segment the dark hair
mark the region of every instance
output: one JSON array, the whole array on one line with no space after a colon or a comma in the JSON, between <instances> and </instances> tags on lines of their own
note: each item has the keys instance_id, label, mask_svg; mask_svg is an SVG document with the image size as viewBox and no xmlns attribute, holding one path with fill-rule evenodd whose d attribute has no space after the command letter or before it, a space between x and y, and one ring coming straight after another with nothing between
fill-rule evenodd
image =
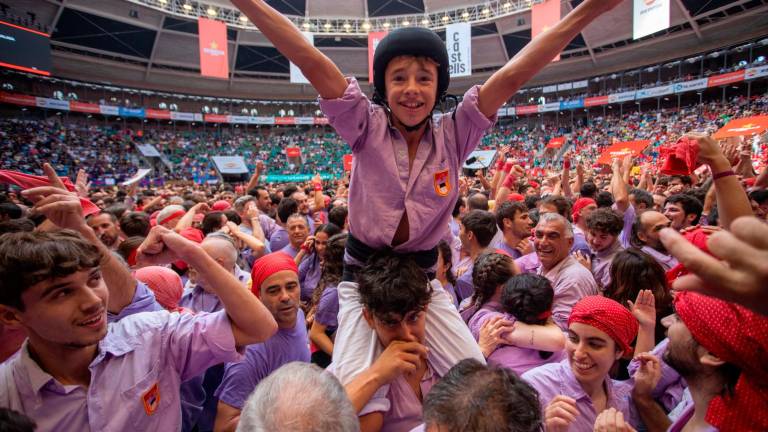
<instances>
[{"instance_id":1,"label":"dark hair","mask_svg":"<svg viewBox=\"0 0 768 432\"><path fill-rule=\"evenodd\" d=\"M79 234L70 230L47 232L24 232L10 233L0 236L0 304L7 305L23 311L24 305L21 299L21 294L33 285L48 279L64 277L82 270L98 267L103 257L97 247L81 238Z\"/></svg>"},{"instance_id":2,"label":"dark hair","mask_svg":"<svg viewBox=\"0 0 768 432\"><path fill-rule=\"evenodd\" d=\"M610 207L614 204L614 200L613 196L610 192L604 191L600 191L602 192L597 193L595 200L598 208Z\"/></svg>"},{"instance_id":3,"label":"dark hair","mask_svg":"<svg viewBox=\"0 0 768 432\"><path fill-rule=\"evenodd\" d=\"M697 216L691 223L692 226L698 224L699 219L703 210L703 206L700 200L689 194L681 193L669 196L665 201L664 206L668 204L679 204L682 208L685 215L693 214Z\"/></svg>"},{"instance_id":4,"label":"dark hair","mask_svg":"<svg viewBox=\"0 0 768 432\"><path fill-rule=\"evenodd\" d=\"M437 248L442 257L446 270L446 278L449 283L454 286L456 285L456 278L453 273L452 268L452 251L450 246L445 240L441 240L438 244Z\"/></svg>"},{"instance_id":5,"label":"dark hair","mask_svg":"<svg viewBox=\"0 0 768 432\"><path fill-rule=\"evenodd\" d=\"M344 233L338 233L331 236L328 241L322 266L320 279L312 294L311 305L317 305L323 292L327 286L339 284L343 273L343 258L348 234Z\"/></svg>"},{"instance_id":6,"label":"dark hair","mask_svg":"<svg viewBox=\"0 0 768 432\"><path fill-rule=\"evenodd\" d=\"M7 216L11 219L17 219L21 217L23 212L21 207L11 202L4 202L0 204L0 215Z\"/></svg>"},{"instance_id":7,"label":"dark hair","mask_svg":"<svg viewBox=\"0 0 768 432\"><path fill-rule=\"evenodd\" d=\"M220 211L214 211L207 213L204 217L200 228L204 235L207 235L212 232L218 231L222 227L221 218L224 213Z\"/></svg>"},{"instance_id":8,"label":"dark hair","mask_svg":"<svg viewBox=\"0 0 768 432\"><path fill-rule=\"evenodd\" d=\"M515 201L516 202L506 201L499 205L496 209L496 223L499 230L503 231L504 227L503 222L504 219L509 219L513 222L517 213L527 213L528 209L523 203Z\"/></svg>"},{"instance_id":9,"label":"dark hair","mask_svg":"<svg viewBox=\"0 0 768 432\"><path fill-rule=\"evenodd\" d=\"M288 198L289 198L295 193L300 191L297 185L290 183L292 184L287 184L283 189L283 197Z\"/></svg>"},{"instance_id":10,"label":"dark hair","mask_svg":"<svg viewBox=\"0 0 768 432\"><path fill-rule=\"evenodd\" d=\"M749 198L754 201L761 205L768 201L768 189L762 189L758 190L755 190L749 193Z\"/></svg>"},{"instance_id":11,"label":"dark hair","mask_svg":"<svg viewBox=\"0 0 768 432\"><path fill-rule=\"evenodd\" d=\"M452 211L452 217L457 217L460 215L462 207L466 207L466 201L465 197L459 195Z\"/></svg>"},{"instance_id":12,"label":"dark hair","mask_svg":"<svg viewBox=\"0 0 768 432\"><path fill-rule=\"evenodd\" d=\"M17 232L32 232L36 227L35 223L31 219L27 218L19 218L17 219L12 219L0 222L0 235L8 233Z\"/></svg>"},{"instance_id":13,"label":"dark hair","mask_svg":"<svg viewBox=\"0 0 768 432\"><path fill-rule=\"evenodd\" d=\"M143 236L133 236L129 237L120 243L117 247L117 253L127 262L129 257L133 251L139 247L146 237Z\"/></svg>"},{"instance_id":14,"label":"dark hair","mask_svg":"<svg viewBox=\"0 0 768 432\"><path fill-rule=\"evenodd\" d=\"M344 205L340 205L332 208L328 213L328 218L329 222L334 224L341 229L345 226L348 214L348 208Z\"/></svg>"},{"instance_id":15,"label":"dark hair","mask_svg":"<svg viewBox=\"0 0 768 432\"><path fill-rule=\"evenodd\" d=\"M472 298L471 304L479 308L491 298L496 292L499 286L505 283L515 275L513 260L510 256L503 254L492 252L488 252L480 255L475 262L472 271L472 281L475 289Z\"/></svg>"},{"instance_id":16,"label":"dark hair","mask_svg":"<svg viewBox=\"0 0 768 432\"><path fill-rule=\"evenodd\" d=\"M225 210L224 213L227 218L227 220L239 225L242 223L242 219L236 210L230 208L230 209Z\"/></svg>"},{"instance_id":17,"label":"dark hair","mask_svg":"<svg viewBox=\"0 0 768 432\"><path fill-rule=\"evenodd\" d=\"M287 218L293 214L298 212L298 202L291 198L283 198L278 205L277 210L277 215L280 221L284 224L287 222Z\"/></svg>"},{"instance_id":18,"label":"dark hair","mask_svg":"<svg viewBox=\"0 0 768 432\"><path fill-rule=\"evenodd\" d=\"M137 212L125 212L119 221L120 230L128 237L139 236L146 237L148 234L151 227L150 224L150 219L149 215L143 212Z\"/></svg>"},{"instance_id":19,"label":"dark hair","mask_svg":"<svg viewBox=\"0 0 768 432\"><path fill-rule=\"evenodd\" d=\"M630 194L634 196L635 204L645 204L645 209L653 209L654 203L653 197L648 191L638 188L634 188L630 190Z\"/></svg>"},{"instance_id":20,"label":"dark hair","mask_svg":"<svg viewBox=\"0 0 768 432\"><path fill-rule=\"evenodd\" d=\"M27 416L16 411L5 408L0 408L0 432L34 432L37 426L35 422Z\"/></svg>"},{"instance_id":21,"label":"dark hair","mask_svg":"<svg viewBox=\"0 0 768 432\"><path fill-rule=\"evenodd\" d=\"M603 207L593 211L587 216L586 221L587 229L591 231L599 231L616 236L620 234L623 228L623 219L619 214L610 208Z\"/></svg>"},{"instance_id":22,"label":"dark hair","mask_svg":"<svg viewBox=\"0 0 768 432\"><path fill-rule=\"evenodd\" d=\"M504 311L514 316L517 320L527 324L536 325L544 325L547 321L552 308L554 291L549 280L542 276L534 274L520 274L510 278L504 285L501 292L501 303ZM539 351L539 355L543 360L551 357L553 353L546 351Z\"/></svg>"},{"instance_id":23,"label":"dark hair","mask_svg":"<svg viewBox=\"0 0 768 432\"><path fill-rule=\"evenodd\" d=\"M623 250L617 253L612 260L609 272L611 281L606 285L603 295L618 302L629 309L629 301L634 301L640 291L646 289L652 290L654 296L657 313L656 342L664 338L664 327L660 325L660 320L672 312L672 298L665 271L653 257L634 247Z\"/></svg>"},{"instance_id":24,"label":"dark hair","mask_svg":"<svg viewBox=\"0 0 768 432\"><path fill-rule=\"evenodd\" d=\"M570 212L571 206L570 202L564 197L559 195L549 195L544 197L539 204L539 207L543 205L551 205L555 206L558 214L565 217L570 221L571 216Z\"/></svg>"},{"instance_id":25,"label":"dark hair","mask_svg":"<svg viewBox=\"0 0 768 432\"><path fill-rule=\"evenodd\" d=\"M466 231L472 232L476 238L479 245L484 248L488 246L498 230L496 226L496 221L493 214L487 211L479 210L472 210L461 219L461 223L464 227Z\"/></svg>"},{"instance_id":26,"label":"dark hair","mask_svg":"<svg viewBox=\"0 0 768 432\"><path fill-rule=\"evenodd\" d=\"M116 204L104 209L100 214L104 214L106 213L112 215L112 222L117 222L122 216L124 214L128 211L128 207L123 204Z\"/></svg>"},{"instance_id":27,"label":"dark hair","mask_svg":"<svg viewBox=\"0 0 768 432\"><path fill-rule=\"evenodd\" d=\"M686 175L671 175L669 179L669 181L671 181L675 179L679 179L683 185L690 186L692 185L692 179L690 176Z\"/></svg>"},{"instance_id":28,"label":"dark hair","mask_svg":"<svg viewBox=\"0 0 768 432\"><path fill-rule=\"evenodd\" d=\"M341 233L341 228L335 224L331 223L326 224L320 224L315 227L314 235L321 232L327 234L329 238Z\"/></svg>"},{"instance_id":29,"label":"dark hair","mask_svg":"<svg viewBox=\"0 0 768 432\"><path fill-rule=\"evenodd\" d=\"M597 186L592 182L585 182L587 183L583 183L580 189L580 197L585 198L594 198L594 197L597 192Z\"/></svg>"},{"instance_id":30,"label":"dark hair","mask_svg":"<svg viewBox=\"0 0 768 432\"><path fill-rule=\"evenodd\" d=\"M532 210L537 208L539 203L542 199L540 195L527 195L525 198L525 204L529 210Z\"/></svg>"},{"instance_id":31,"label":"dark hair","mask_svg":"<svg viewBox=\"0 0 768 432\"><path fill-rule=\"evenodd\" d=\"M451 432L472 432L476 431L493 432L532 432L542 430L542 416L537 391L508 368L487 366L474 359L464 359L455 365L436 383L425 397L423 405L423 420L426 425L439 425Z\"/></svg>"},{"instance_id":32,"label":"dark hair","mask_svg":"<svg viewBox=\"0 0 768 432\"><path fill-rule=\"evenodd\" d=\"M480 210L487 211L489 210L488 197L484 194L480 192L472 193L467 200L467 205L469 210Z\"/></svg>"},{"instance_id":33,"label":"dark hair","mask_svg":"<svg viewBox=\"0 0 768 432\"><path fill-rule=\"evenodd\" d=\"M399 256L390 251L384 251L373 254L358 273L358 285L361 304L374 315L383 319L388 319L391 315L396 314L402 318L410 312L423 310L429 304L432 294L432 288L426 275L412 258Z\"/></svg>"}]
</instances>

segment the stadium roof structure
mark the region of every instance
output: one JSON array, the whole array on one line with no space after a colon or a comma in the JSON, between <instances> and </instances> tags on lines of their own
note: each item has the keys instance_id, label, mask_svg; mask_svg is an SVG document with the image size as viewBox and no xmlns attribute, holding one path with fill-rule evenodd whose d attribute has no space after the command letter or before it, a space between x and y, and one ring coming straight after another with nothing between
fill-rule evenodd
<instances>
[{"instance_id":1,"label":"stadium roof structure","mask_svg":"<svg viewBox=\"0 0 768 432\"><path fill-rule=\"evenodd\" d=\"M289 83L289 62L226 0L0 0L0 7L9 15L18 17L21 24L40 25L51 32L54 75L59 77L140 88L219 97L272 99L313 99L317 95L310 86ZM315 44L339 66L343 73L356 76L367 91L367 31L410 25L428 26L444 36L444 26L450 22L472 22L472 77L452 79L450 93L461 93L474 84L481 82L510 59L530 41L531 5L539 0L266 0L301 27L314 33ZM540 85L591 77L692 55L768 35L768 0L671 0L671 27L665 31L637 40L632 40L632 0L626 0L615 9L596 20L569 44L560 60L546 67L529 85ZM228 79L203 78L199 74L199 56L196 19L200 16L227 22L230 73ZM583 0L562 0L563 15Z\"/></svg>"}]
</instances>

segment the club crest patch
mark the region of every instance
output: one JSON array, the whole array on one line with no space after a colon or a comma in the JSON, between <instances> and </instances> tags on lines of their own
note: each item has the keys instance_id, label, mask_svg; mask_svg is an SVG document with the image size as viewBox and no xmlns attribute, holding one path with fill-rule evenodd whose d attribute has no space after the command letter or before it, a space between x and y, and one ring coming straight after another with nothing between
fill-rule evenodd
<instances>
[{"instance_id":1,"label":"club crest patch","mask_svg":"<svg viewBox=\"0 0 768 432\"><path fill-rule=\"evenodd\" d=\"M451 189L449 170L445 169L438 172L434 174L434 188L436 193L440 196L446 196L450 193Z\"/></svg>"},{"instance_id":2,"label":"club crest patch","mask_svg":"<svg viewBox=\"0 0 768 432\"><path fill-rule=\"evenodd\" d=\"M160 395L158 383L156 382L145 392L141 396L144 408L147 415L153 415L159 406L160 400L161 395Z\"/></svg>"}]
</instances>

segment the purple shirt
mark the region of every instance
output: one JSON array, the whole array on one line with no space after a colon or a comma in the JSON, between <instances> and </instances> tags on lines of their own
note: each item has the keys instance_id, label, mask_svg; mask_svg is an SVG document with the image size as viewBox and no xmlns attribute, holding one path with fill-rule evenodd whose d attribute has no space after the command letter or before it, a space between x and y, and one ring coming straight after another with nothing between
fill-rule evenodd
<instances>
[{"instance_id":1,"label":"purple shirt","mask_svg":"<svg viewBox=\"0 0 768 432\"><path fill-rule=\"evenodd\" d=\"M36 421L39 431L94 431L119 432L128 430L155 431L176 431L181 429L181 415L179 391L182 382L199 375L212 365L239 359L229 319L225 313L191 315L162 311L133 315L109 325L107 335L99 343L96 357L90 364L91 381L88 389L78 385L62 385L44 370L30 357L27 342L19 352L0 366L0 405L21 412Z\"/></svg>"},{"instance_id":2,"label":"purple shirt","mask_svg":"<svg viewBox=\"0 0 768 432\"><path fill-rule=\"evenodd\" d=\"M361 90L355 78L347 78L348 87L339 99L319 99L320 107L336 131L350 146L354 156L349 188L349 232L362 242L375 249L390 247L397 228L406 209L409 222L409 240L393 249L398 252L411 252L430 249L436 246L442 237L458 196L458 176L463 163L495 120L495 116L490 120L478 110L478 85L469 89L454 112L442 115L437 121L430 121L420 142L411 168L409 169L408 145L398 130L391 126L388 115L383 107L371 103Z\"/></svg>"},{"instance_id":3,"label":"purple shirt","mask_svg":"<svg viewBox=\"0 0 768 432\"><path fill-rule=\"evenodd\" d=\"M542 265L538 270L538 274L545 276L552 284L554 292L552 315L555 322L562 330L567 330L567 321L573 307L581 298L592 295L598 295L597 285L590 271L583 266L571 255L567 255L561 262L549 270L545 270Z\"/></svg>"},{"instance_id":4,"label":"purple shirt","mask_svg":"<svg viewBox=\"0 0 768 432\"><path fill-rule=\"evenodd\" d=\"M535 251L530 253L516 259L515 258L515 262L520 269L522 273L536 273L541 264Z\"/></svg>"},{"instance_id":5,"label":"purple shirt","mask_svg":"<svg viewBox=\"0 0 768 432\"><path fill-rule=\"evenodd\" d=\"M299 249L295 248L289 243L285 246L279 251L287 254L293 258L295 258L299 251Z\"/></svg>"},{"instance_id":6,"label":"purple shirt","mask_svg":"<svg viewBox=\"0 0 768 432\"><path fill-rule=\"evenodd\" d=\"M610 270L612 261L616 254L625 249L617 238L613 245L609 246L606 250L598 252L593 255L591 263L592 267L592 273L600 291L602 292L611 281Z\"/></svg>"},{"instance_id":7,"label":"purple shirt","mask_svg":"<svg viewBox=\"0 0 768 432\"><path fill-rule=\"evenodd\" d=\"M693 416L695 412L695 404L691 401L683 410L681 414L671 425L667 431L670 432L682 432L685 427L690 420ZM709 425L704 429L700 429L696 432L717 432L720 430L713 426Z\"/></svg>"},{"instance_id":8,"label":"purple shirt","mask_svg":"<svg viewBox=\"0 0 768 432\"><path fill-rule=\"evenodd\" d=\"M274 252L279 251L287 245L289 244L289 236L287 231L282 227L278 225L273 232L269 240L270 251Z\"/></svg>"},{"instance_id":9,"label":"purple shirt","mask_svg":"<svg viewBox=\"0 0 768 432\"><path fill-rule=\"evenodd\" d=\"M116 322L128 316L138 313L160 311L164 310L162 306L157 302L154 294L147 286L147 285L139 281L136 281L136 287L134 296L130 304L126 306L117 314L114 314L108 311L107 319L108 323Z\"/></svg>"},{"instance_id":10,"label":"purple shirt","mask_svg":"<svg viewBox=\"0 0 768 432\"><path fill-rule=\"evenodd\" d=\"M629 204L626 210L623 214L623 228L619 236L619 240L623 248L627 248L631 247L631 241L632 229L636 216L636 212L633 205ZM613 210L621 214L615 202L612 206Z\"/></svg>"},{"instance_id":11,"label":"purple shirt","mask_svg":"<svg viewBox=\"0 0 768 432\"><path fill-rule=\"evenodd\" d=\"M473 283L473 266L470 266L464 273L457 278L455 288L455 292L457 299L458 303L461 303L463 300L472 296L475 290Z\"/></svg>"},{"instance_id":12,"label":"purple shirt","mask_svg":"<svg viewBox=\"0 0 768 432\"><path fill-rule=\"evenodd\" d=\"M317 306L315 314L315 321L326 326L326 328L332 332L338 327L338 317L339 305L338 290L336 285L327 285L324 289Z\"/></svg>"},{"instance_id":13,"label":"purple shirt","mask_svg":"<svg viewBox=\"0 0 768 432\"><path fill-rule=\"evenodd\" d=\"M496 243L492 246L496 249L502 250L514 259L518 259L522 256L521 252L514 247L509 246L504 238L502 238Z\"/></svg>"},{"instance_id":14,"label":"purple shirt","mask_svg":"<svg viewBox=\"0 0 768 432\"><path fill-rule=\"evenodd\" d=\"M316 253L311 254L304 257L304 258L298 267L302 301L307 301L311 300L314 291L317 286L321 276L321 265L320 260Z\"/></svg>"},{"instance_id":15,"label":"purple shirt","mask_svg":"<svg viewBox=\"0 0 768 432\"><path fill-rule=\"evenodd\" d=\"M502 366L512 370L518 375L521 375L529 370L547 363L556 363L561 361L565 358L563 350L553 354L544 360L540 355L540 351L511 345L499 345L487 359L488 363L494 365ZM493 301L489 301L480 308L467 323L474 338L479 341L480 331L484 323L490 319L499 316L514 323L516 319L513 315L504 312L501 304Z\"/></svg>"},{"instance_id":16,"label":"purple shirt","mask_svg":"<svg viewBox=\"0 0 768 432\"><path fill-rule=\"evenodd\" d=\"M273 234L280 228L275 221L275 220L264 214L259 214L259 222L265 237L268 241L271 240Z\"/></svg>"},{"instance_id":17,"label":"purple shirt","mask_svg":"<svg viewBox=\"0 0 768 432\"><path fill-rule=\"evenodd\" d=\"M650 353L660 359L661 377L656 387L652 393L652 397L663 405L667 412L675 408L683 399L683 394L688 385L676 370L675 370L664 361L663 356L667 349L669 343L669 339L665 337ZM633 359L629 364L627 368L630 377L633 378L640 366L639 362Z\"/></svg>"},{"instance_id":18,"label":"purple shirt","mask_svg":"<svg viewBox=\"0 0 768 432\"><path fill-rule=\"evenodd\" d=\"M245 356L240 362L227 364L222 382L213 395L219 400L237 409L242 409L245 402L261 380L285 364L295 361L310 362L310 355L304 315L300 308L297 315L295 328L281 329L265 342L247 346Z\"/></svg>"},{"instance_id":19,"label":"purple shirt","mask_svg":"<svg viewBox=\"0 0 768 432\"><path fill-rule=\"evenodd\" d=\"M562 395L570 397L576 400L576 408L580 412L567 430L574 431L592 431L598 415L593 405L590 397L586 394L574 375L567 359L562 362L547 364L531 370L522 375L522 379L529 383L539 394L539 400L542 416L547 406L555 396ZM607 395L606 408L614 408L621 412L628 421L635 427L637 426L630 408L631 402L631 392L634 384L630 381L615 381L606 376L604 383Z\"/></svg>"},{"instance_id":20,"label":"purple shirt","mask_svg":"<svg viewBox=\"0 0 768 432\"><path fill-rule=\"evenodd\" d=\"M651 247L647 246L644 246L640 249L644 252L648 254L656 260L666 272L678 265L678 260L674 257L670 255L662 253Z\"/></svg>"}]
</instances>

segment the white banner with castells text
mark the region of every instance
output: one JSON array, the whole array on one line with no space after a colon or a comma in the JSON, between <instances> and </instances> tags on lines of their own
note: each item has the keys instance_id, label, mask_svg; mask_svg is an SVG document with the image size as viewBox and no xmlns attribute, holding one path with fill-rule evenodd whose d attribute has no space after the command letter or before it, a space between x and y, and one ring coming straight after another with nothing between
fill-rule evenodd
<instances>
[{"instance_id":1,"label":"white banner with castells text","mask_svg":"<svg viewBox=\"0 0 768 432\"><path fill-rule=\"evenodd\" d=\"M633 17L633 39L638 39L646 36L669 28L670 24L670 0L634 0Z\"/></svg>"},{"instance_id":2,"label":"white banner with castells text","mask_svg":"<svg viewBox=\"0 0 768 432\"><path fill-rule=\"evenodd\" d=\"M449 72L451 77L455 77L470 76L472 71L471 50L471 23L457 23L455 24L450 24L446 26L446 45L449 61Z\"/></svg>"}]
</instances>

